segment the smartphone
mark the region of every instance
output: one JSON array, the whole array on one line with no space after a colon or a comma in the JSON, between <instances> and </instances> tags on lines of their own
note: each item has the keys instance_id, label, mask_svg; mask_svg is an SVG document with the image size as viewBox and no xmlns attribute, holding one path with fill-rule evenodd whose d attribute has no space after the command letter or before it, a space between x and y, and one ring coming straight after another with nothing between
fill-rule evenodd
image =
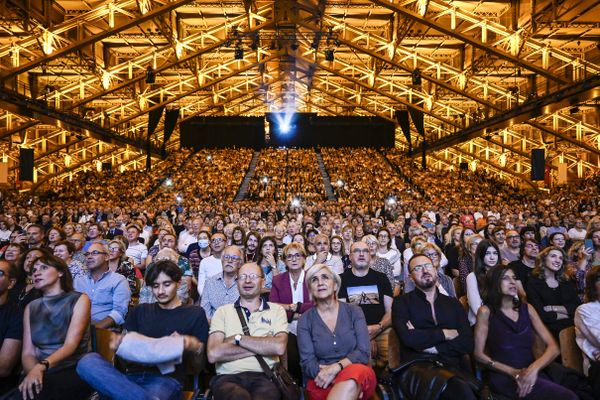
<instances>
[{"instance_id":1,"label":"smartphone","mask_svg":"<svg viewBox=\"0 0 600 400\"><path fill-rule=\"evenodd\" d=\"M587 239L584 241L584 245L586 249L593 250L593 248L594 248L592 239Z\"/></svg>"}]
</instances>

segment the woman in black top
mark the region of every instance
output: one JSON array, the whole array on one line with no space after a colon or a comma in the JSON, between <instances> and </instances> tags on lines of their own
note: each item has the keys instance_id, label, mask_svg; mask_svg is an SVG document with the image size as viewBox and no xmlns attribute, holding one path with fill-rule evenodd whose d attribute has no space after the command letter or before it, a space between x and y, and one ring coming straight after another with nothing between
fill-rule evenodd
<instances>
[{"instance_id":1,"label":"woman in black top","mask_svg":"<svg viewBox=\"0 0 600 400\"><path fill-rule=\"evenodd\" d=\"M528 300L535 308L542 320L557 340L560 332L564 328L573 326L573 318L576 309L580 304L575 282L566 272L566 254L560 247L550 246L540 252L536 260L536 265L528 281L526 292Z\"/></svg>"}]
</instances>

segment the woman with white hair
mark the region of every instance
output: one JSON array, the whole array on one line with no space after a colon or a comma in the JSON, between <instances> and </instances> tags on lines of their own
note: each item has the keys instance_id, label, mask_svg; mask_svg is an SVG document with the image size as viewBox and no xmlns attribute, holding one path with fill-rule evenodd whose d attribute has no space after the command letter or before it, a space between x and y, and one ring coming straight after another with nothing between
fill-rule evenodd
<instances>
[{"instance_id":1,"label":"woman with white hair","mask_svg":"<svg viewBox=\"0 0 600 400\"><path fill-rule=\"evenodd\" d=\"M302 315L298 323L298 343L302 368L307 382L306 389L311 399L316 400L331 398L348 399L369 398L373 395L376 385L376 375L369 365L370 355L370 339L364 314L358 306L339 301L337 296L341 283L341 278L329 266L322 264L315 264L305 273L311 299L316 304Z\"/></svg>"}]
</instances>

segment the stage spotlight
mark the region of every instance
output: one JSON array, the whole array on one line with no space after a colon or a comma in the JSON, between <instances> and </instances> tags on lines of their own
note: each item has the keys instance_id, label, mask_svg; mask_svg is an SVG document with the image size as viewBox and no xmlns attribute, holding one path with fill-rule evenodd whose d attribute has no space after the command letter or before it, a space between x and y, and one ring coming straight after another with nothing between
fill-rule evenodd
<instances>
[{"instance_id":1,"label":"stage spotlight","mask_svg":"<svg viewBox=\"0 0 600 400\"><path fill-rule=\"evenodd\" d=\"M180 203L183 201L183 196L179 194L179 195L176 196L176 200L179 204Z\"/></svg>"},{"instance_id":2,"label":"stage spotlight","mask_svg":"<svg viewBox=\"0 0 600 400\"><path fill-rule=\"evenodd\" d=\"M167 187L171 187L173 184L173 182L171 178L167 178L165 181L165 184Z\"/></svg>"},{"instance_id":3,"label":"stage spotlight","mask_svg":"<svg viewBox=\"0 0 600 400\"><path fill-rule=\"evenodd\" d=\"M211 161L212 159L212 155L207 155L206 159L208 160L206 161Z\"/></svg>"},{"instance_id":4,"label":"stage spotlight","mask_svg":"<svg viewBox=\"0 0 600 400\"><path fill-rule=\"evenodd\" d=\"M393 197L389 197L387 200L388 205L392 205L396 204L396 200L395 197L391 196Z\"/></svg>"},{"instance_id":5,"label":"stage spotlight","mask_svg":"<svg viewBox=\"0 0 600 400\"><path fill-rule=\"evenodd\" d=\"M291 127L289 123L284 121L284 123L283 121L279 127L280 132L284 134L290 133Z\"/></svg>"},{"instance_id":6,"label":"stage spotlight","mask_svg":"<svg viewBox=\"0 0 600 400\"><path fill-rule=\"evenodd\" d=\"M236 47L234 51L234 56L235 60L243 60L244 58L244 51L242 48L238 47Z\"/></svg>"},{"instance_id":7,"label":"stage spotlight","mask_svg":"<svg viewBox=\"0 0 600 400\"><path fill-rule=\"evenodd\" d=\"M338 187L343 187L344 185L344 181L342 179L338 179L336 183Z\"/></svg>"},{"instance_id":8,"label":"stage spotlight","mask_svg":"<svg viewBox=\"0 0 600 400\"><path fill-rule=\"evenodd\" d=\"M280 134L287 134L291 132L294 126L292 123L292 119L295 113L291 112L284 112L286 113L277 114L276 117L277 128Z\"/></svg>"},{"instance_id":9,"label":"stage spotlight","mask_svg":"<svg viewBox=\"0 0 600 400\"><path fill-rule=\"evenodd\" d=\"M330 49L328 49L324 51L326 61L334 62L334 50Z\"/></svg>"}]
</instances>

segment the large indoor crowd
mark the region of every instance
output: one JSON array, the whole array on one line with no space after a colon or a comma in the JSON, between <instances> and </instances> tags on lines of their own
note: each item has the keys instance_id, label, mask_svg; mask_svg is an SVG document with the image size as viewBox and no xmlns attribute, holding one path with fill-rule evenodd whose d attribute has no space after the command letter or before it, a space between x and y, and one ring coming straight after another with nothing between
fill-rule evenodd
<instances>
[{"instance_id":1,"label":"large indoor crowd","mask_svg":"<svg viewBox=\"0 0 600 400\"><path fill-rule=\"evenodd\" d=\"M393 149L320 149L337 201L327 201L314 149L261 150L246 199L234 202L252 161L253 149L182 151L153 166L152 172L86 172L60 188L33 196L7 192L2 198L0 218L0 399L178 399L197 388L215 399L287 399L296 387L306 399L369 399L385 388L406 399L600 399L600 215L598 211L598 176L543 192L518 190L478 171L424 171ZM272 371L291 376L285 393ZM114 354L107 358L103 345Z\"/></svg>"}]
</instances>

